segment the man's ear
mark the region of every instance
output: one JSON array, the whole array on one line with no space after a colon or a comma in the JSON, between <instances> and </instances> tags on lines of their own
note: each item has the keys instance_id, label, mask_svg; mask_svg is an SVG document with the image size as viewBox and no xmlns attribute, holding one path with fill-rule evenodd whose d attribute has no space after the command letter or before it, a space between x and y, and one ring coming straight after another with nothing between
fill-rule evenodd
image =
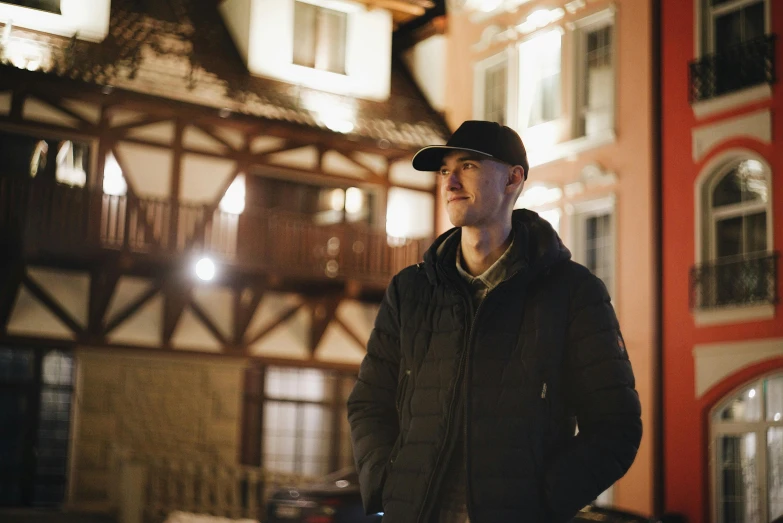
<instances>
[{"instance_id":1,"label":"man's ear","mask_svg":"<svg viewBox=\"0 0 783 523\"><path fill-rule=\"evenodd\" d=\"M509 171L506 188L506 193L517 193L521 192L523 186L525 181L524 176L524 169L520 166L513 166Z\"/></svg>"}]
</instances>

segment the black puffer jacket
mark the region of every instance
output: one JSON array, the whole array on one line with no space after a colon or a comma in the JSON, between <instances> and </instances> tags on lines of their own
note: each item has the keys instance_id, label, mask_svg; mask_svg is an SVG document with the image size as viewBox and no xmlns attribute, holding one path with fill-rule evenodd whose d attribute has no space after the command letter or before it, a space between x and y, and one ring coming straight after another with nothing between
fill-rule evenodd
<instances>
[{"instance_id":1,"label":"black puffer jacket","mask_svg":"<svg viewBox=\"0 0 783 523\"><path fill-rule=\"evenodd\" d=\"M363 500L368 513L385 511L385 523L428 523L432 519L448 461L461 431L466 450L468 502L471 523L565 522L628 471L635 457L642 434L639 402L631 366L605 286L585 268L569 260L570 254L550 225L533 212L514 211L515 242L521 241L528 256L516 262L511 276L491 291L476 312L454 264L460 232L457 228L442 235L427 252L424 263L405 269L392 280L381 306L356 385L348 401L348 413ZM573 437L576 420L580 433Z\"/></svg>"}]
</instances>

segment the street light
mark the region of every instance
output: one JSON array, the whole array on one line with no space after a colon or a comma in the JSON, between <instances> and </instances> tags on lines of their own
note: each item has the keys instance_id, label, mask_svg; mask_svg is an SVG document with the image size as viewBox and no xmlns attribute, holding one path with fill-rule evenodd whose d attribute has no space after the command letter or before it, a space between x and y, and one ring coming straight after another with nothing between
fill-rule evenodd
<instances>
[{"instance_id":1,"label":"street light","mask_svg":"<svg viewBox=\"0 0 783 523\"><path fill-rule=\"evenodd\" d=\"M216 272L216 268L214 263L211 259L207 257L203 257L196 263L195 267L195 271L198 278L204 281L211 281L214 277Z\"/></svg>"}]
</instances>

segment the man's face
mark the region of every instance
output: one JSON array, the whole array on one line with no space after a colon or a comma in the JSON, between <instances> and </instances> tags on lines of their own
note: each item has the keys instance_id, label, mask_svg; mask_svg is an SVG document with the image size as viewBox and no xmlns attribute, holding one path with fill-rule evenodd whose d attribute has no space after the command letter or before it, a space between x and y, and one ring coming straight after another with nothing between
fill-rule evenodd
<instances>
[{"instance_id":1,"label":"man's face","mask_svg":"<svg viewBox=\"0 0 783 523\"><path fill-rule=\"evenodd\" d=\"M514 186L509 192L509 175L511 167L500 162L487 159L466 151L455 151L445 155L439 175L440 190L451 222L455 227L488 227L507 219L508 194L515 192Z\"/></svg>"}]
</instances>

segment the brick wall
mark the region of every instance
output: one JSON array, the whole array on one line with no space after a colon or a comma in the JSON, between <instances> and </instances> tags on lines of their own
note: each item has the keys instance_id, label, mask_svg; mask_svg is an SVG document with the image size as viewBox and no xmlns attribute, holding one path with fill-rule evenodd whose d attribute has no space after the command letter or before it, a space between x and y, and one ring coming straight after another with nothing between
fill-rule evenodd
<instances>
[{"instance_id":1,"label":"brick wall","mask_svg":"<svg viewBox=\"0 0 783 523\"><path fill-rule=\"evenodd\" d=\"M185 457L194 461L210 461L237 462L240 437L240 414L244 360L226 359L91 349L79 349L76 355L78 369L75 397L71 458L70 503L74 505L111 506L112 492L116 482L116 473L113 468L113 449L117 448L139 453Z\"/></svg>"}]
</instances>

